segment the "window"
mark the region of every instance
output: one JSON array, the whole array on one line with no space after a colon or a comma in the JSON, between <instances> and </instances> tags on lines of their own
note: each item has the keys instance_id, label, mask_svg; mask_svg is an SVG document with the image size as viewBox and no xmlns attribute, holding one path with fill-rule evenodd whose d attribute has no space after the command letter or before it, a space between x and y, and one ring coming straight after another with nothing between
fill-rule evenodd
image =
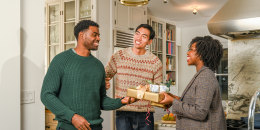
<instances>
[{"instance_id":1,"label":"window","mask_svg":"<svg viewBox=\"0 0 260 130\"><path fill-rule=\"evenodd\" d=\"M221 91L222 96L222 100L228 100L228 49L226 48L224 49L223 50L223 56L220 62L220 64L216 72L216 77L219 83Z\"/></svg>"}]
</instances>

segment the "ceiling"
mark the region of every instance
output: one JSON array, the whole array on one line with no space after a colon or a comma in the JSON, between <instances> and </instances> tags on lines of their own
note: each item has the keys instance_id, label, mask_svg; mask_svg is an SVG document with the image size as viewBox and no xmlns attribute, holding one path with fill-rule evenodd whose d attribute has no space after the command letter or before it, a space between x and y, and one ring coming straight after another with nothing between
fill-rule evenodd
<instances>
[{"instance_id":1,"label":"ceiling","mask_svg":"<svg viewBox=\"0 0 260 130\"><path fill-rule=\"evenodd\" d=\"M147 6L148 8L148 15L153 15L153 16L173 21L178 25L181 26L193 26L198 25L205 24L209 21L211 17L213 17L218 10L228 1L226 0L166 0L167 1L169 2L165 3L164 2L165 0L154 0L150 0ZM193 13L193 8L197 8L198 12L195 16Z\"/></svg>"}]
</instances>

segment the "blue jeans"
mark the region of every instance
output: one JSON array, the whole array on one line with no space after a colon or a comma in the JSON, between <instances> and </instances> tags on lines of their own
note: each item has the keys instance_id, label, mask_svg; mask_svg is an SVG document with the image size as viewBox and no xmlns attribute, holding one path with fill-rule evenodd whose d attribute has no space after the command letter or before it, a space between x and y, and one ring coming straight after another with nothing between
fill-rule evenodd
<instances>
[{"instance_id":1,"label":"blue jeans","mask_svg":"<svg viewBox=\"0 0 260 130\"><path fill-rule=\"evenodd\" d=\"M120 111L116 111L116 129L119 130L154 130L154 119L152 111L148 119L152 122L148 122L144 119L146 119L146 112L136 112ZM149 124L146 124L147 123Z\"/></svg>"}]
</instances>

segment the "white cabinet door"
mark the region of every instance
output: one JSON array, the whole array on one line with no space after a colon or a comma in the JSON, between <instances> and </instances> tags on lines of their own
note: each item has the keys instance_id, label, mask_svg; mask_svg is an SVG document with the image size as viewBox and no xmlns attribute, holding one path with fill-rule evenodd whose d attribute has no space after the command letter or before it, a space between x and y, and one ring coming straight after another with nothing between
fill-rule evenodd
<instances>
[{"instance_id":1,"label":"white cabinet door","mask_svg":"<svg viewBox=\"0 0 260 130\"><path fill-rule=\"evenodd\" d=\"M147 23L147 17L145 8L141 7L131 7L131 12L130 16L131 14L130 20L131 18L130 27L129 29L131 30L135 29L138 25Z\"/></svg>"},{"instance_id":2,"label":"white cabinet door","mask_svg":"<svg viewBox=\"0 0 260 130\"><path fill-rule=\"evenodd\" d=\"M129 11L129 7L123 5L118 2L116 2L115 7L115 26L118 28L123 29L127 29L128 31L130 23Z\"/></svg>"},{"instance_id":3,"label":"white cabinet door","mask_svg":"<svg viewBox=\"0 0 260 130\"><path fill-rule=\"evenodd\" d=\"M135 7L125 6L121 4L121 3L117 1L113 1L114 7L114 27L120 29L125 30L129 30L134 31L137 26L143 23L147 23L146 20L147 20L147 16L146 11L147 7L146 6L140 7Z\"/></svg>"}]
</instances>

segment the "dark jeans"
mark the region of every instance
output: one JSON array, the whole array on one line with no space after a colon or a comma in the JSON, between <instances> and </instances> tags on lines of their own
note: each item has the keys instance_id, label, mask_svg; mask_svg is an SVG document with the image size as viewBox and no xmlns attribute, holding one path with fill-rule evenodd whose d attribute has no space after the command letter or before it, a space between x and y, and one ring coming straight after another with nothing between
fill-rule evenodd
<instances>
[{"instance_id":1,"label":"dark jeans","mask_svg":"<svg viewBox=\"0 0 260 130\"><path fill-rule=\"evenodd\" d=\"M154 119L152 111L148 119L152 122L145 121L147 112L134 112L120 111L116 111L116 129L119 130L154 130ZM145 123L147 122L148 124Z\"/></svg>"},{"instance_id":2,"label":"dark jeans","mask_svg":"<svg viewBox=\"0 0 260 130\"><path fill-rule=\"evenodd\" d=\"M102 125L90 125L91 129L94 130L102 130ZM59 130L65 130L67 129L59 128Z\"/></svg>"}]
</instances>

